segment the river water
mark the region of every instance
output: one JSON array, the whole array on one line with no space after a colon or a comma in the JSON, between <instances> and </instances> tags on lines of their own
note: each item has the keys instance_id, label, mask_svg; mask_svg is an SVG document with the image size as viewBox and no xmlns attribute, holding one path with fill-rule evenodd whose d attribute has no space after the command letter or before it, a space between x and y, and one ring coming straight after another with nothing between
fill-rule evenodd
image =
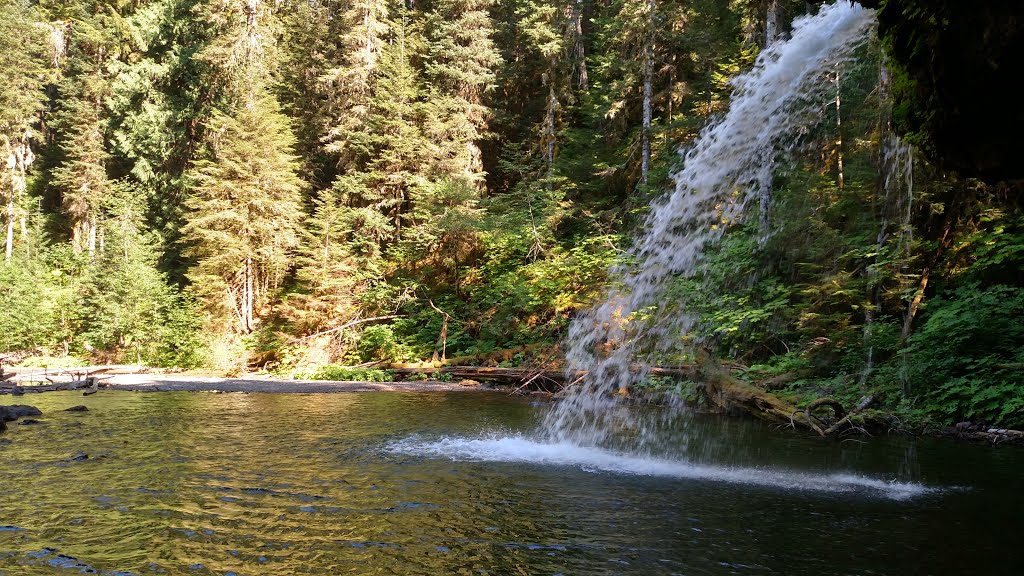
<instances>
[{"instance_id":1,"label":"river water","mask_svg":"<svg viewBox=\"0 0 1024 576\"><path fill-rule=\"evenodd\" d=\"M497 393L362 393L316 394L108 393L89 396L56 392L27 398L45 412L38 425L12 425L0 438L0 574L494 574L775 574L796 575L1021 574L1024 567L1020 522L1024 509L1023 450L898 437L832 443L735 419L690 416L667 434L677 450L654 458L542 442L534 437L547 406ZM63 412L75 403L88 405L89 412Z\"/></svg>"}]
</instances>

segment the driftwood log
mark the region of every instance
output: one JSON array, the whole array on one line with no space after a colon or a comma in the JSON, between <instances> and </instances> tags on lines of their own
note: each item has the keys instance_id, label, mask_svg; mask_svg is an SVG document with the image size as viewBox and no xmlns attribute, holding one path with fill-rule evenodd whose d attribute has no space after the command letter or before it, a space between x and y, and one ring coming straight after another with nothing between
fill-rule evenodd
<instances>
[{"instance_id":1,"label":"driftwood log","mask_svg":"<svg viewBox=\"0 0 1024 576\"><path fill-rule=\"evenodd\" d=\"M949 427L938 432L938 435L962 439L985 442L995 445L1003 444L1012 445L1024 445L1024 431L1018 430L975 426L968 423L961 423L954 427Z\"/></svg>"},{"instance_id":2,"label":"driftwood log","mask_svg":"<svg viewBox=\"0 0 1024 576\"><path fill-rule=\"evenodd\" d=\"M0 394L22 394L28 392L44 392L89 389L91 394L105 385L102 381L119 374L131 374L147 372L148 368L140 366L118 365L104 365L65 369L60 369L54 372L47 369L40 370L36 368L12 368L5 372L5 378L0 379ZM34 384L36 377L50 384ZM17 376L22 382L14 382L8 381ZM32 383L23 382L26 378L33 379ZM68 381L57 381L66 377Z\"/></svg>"},{"instance_id":3,"label":"driftwood log","mask_svg":"<svg viewBox=\"0 0 1024 576\"><path fill-rule=\"evenodd\" d=\"M695 382L711 404L721 412L730 413L744 413L772 423L823 432L806 411L801 411L797 407L758 387L732 376L728 369L707 356L699 359L697 363L675 367L652 367L647 370L649 375L675 377ZM398 378L406 378L414 374L447 374L457 378L499 381L514 385L532 382L542 379L560 386L567 386L585 376L585 372L570 374L562 371L496 367L393 364L391 368Z\"/></svg>"},{"instance_id":4,"label":"driftwood log","mask_svg":"<svg viewBox=\"0 0 1024 576\"><path fill-rule=\"evenodd\" d=\"M392 364L389 368L399 378L408 377L415 374L433 375L446 374L456 378L499 381L510 384L517 384L527 380L540 378L560 386L564 386L576 380L587 372L578 372L570 375L566 371L528 368L509 368L482 366L453 366L445 365L439 366L415 364ZM689 378L694 372L692 367L667 368L661 367L653 367L648 369L648 375Z\"/></svg>"},{"instance_id":5,"label":"driftwood log","mask_svg":"<svg viewBox=\"0 0 1024 576\"><path fill-rule=\"evenodd\" d=\"M733 376L722 367L709 358L704 358L692 378L698 385L709 402L724 413L743 413L771 423L814 430L814 426L807 414L791 404L782 400L773 394Z\"/></svg>"}]
</instances>

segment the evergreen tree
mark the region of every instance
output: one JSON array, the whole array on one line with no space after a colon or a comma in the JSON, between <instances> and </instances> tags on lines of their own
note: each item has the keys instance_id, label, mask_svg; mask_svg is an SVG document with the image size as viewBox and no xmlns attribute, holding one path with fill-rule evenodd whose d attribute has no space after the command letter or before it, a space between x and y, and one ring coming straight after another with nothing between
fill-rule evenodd
<instances>
[{"instance_id":1,"label":"evergreen tree","mask_svg":"<svg viewBox=\"0 0 1024 576\"><path fill-rule=\"evenodd\" d=\"M483 183L483 165L479 142L487 134L492 113L485 103L485 95L495 87L496 70L501 66L502 59L493 42L494 27L488 11L491 6L490 0L442 0L435 5L427 26L431 40L425 64L428 79L434 90L427 100L436 107L437 113L428 113L427 118L449 118L434 128L434 142L442 141L448 150L441 151L445 164L438 168L456 177L463 176L479 185Z\"/></svg>"},{"instance_id":2,"label":"evergreen tree","mask_svg":"<svg viewBox=\"0 0 1024 576\"><path fill-rule=\"evenodd\" d=\"M420 75L412 63L420 48L412 32L412 13L402 6L391 10L395 17L391 24L392 37L380 55L374 95L368 106L368 111L363 129L352 134L352 141L356 148L365 150L365 160L358 170L348 170L344 183L358 182L358 186L345 189L354 207L372 207L389 221L390 233L383 239L394 244L401 236L402 228L408 221L409 210L429 177L429 167L437 157L434 147L423 131L425 109L421 99L423 90Z\"/></svg>"},{"instance_id":3,"label":"evergreen tree","mask_svg":"<svg viewBox=\"0 0 1024 576\"><path fill-rule=\"evenodd\" d=\"M61 132L62 163L52 171L52 182L60 191L65 212L70 219L72 243L76 251L86 251L90 254L95 254L99 232L101 205L110 188L107 172L109 154L106 149L104 135L106 123L102 100L106 88L99 70L95 69L80 76L69 77L65 82L67 96L56 122Z\"/></svg>"},{"instance_id":4,"label":"evergreen tree","mask_svg":"<svg viewBox=\"0 0 1024 576\"><path fill-rule=\"evenodd\" d=\"M104 248L90 263L83 276L80 291L79 327L75 337L88 351L100 351L112 359L143 363L162 363L157 352L161 345L167 314L176 301L164 275L157 270L154 236L145 231L144 215L145 199L135 187L120 181L111 184L111 191L104 200L103 211Z\"/></svg>"},{"instance_id":5,"label":"evergreen tree","mask_svg":"<svg viewBox=\"0 0 1024 576\"><path fill-rule=\"evenodd\" d=\"M110 113L106 102L111 94L112 64L132 53L131 42L124 42L124 14L119 11L131 7L86 0L62 8L65 17L69 18L66 59L59 88L61 105L54 119L60 150L59 163L52 171L52 183L60 194L62 206L70 222L72 245L76 251L95 255L100 236L101 208L111 190L109 167L112 161L107 141Z\"/></svg>"},{"instance_id":6,"label":"evergreen tree","mask_svg":"<svg viewBox=\"0 0 1024 576\"><path fill-rule=\"evenodd\" d=\"M303 335L334 328L356 317L359 311L359 298L364 282L380 273L371 260L356 257L358 253L353 251L352 231L356 225L352 220L353 212L343 205L338 193L333 189L326 189L314 201L314 211L305 220L295 261L298 290L287 296L285 314Z\"/></svg>"},{"instance_id":7,"label":"evergreen tree","mask_svg":"<svg viewBox=\"0 0 1024 576\"><path fill-rule=\"evenodd\" d=\"M189 174L191 193L185 203L191 212L183 231L188 247L186 254L196 262L187 274L217 320L233 316L238 332L249 333L255 329L259 310L270 301L290 265L290 252L298 242L297 227L301 217L300 191L302 184L296 173L298 164L291 152L295 139L275 100L264 89L255 93L253 101L228 113L218 112L206 127L211 140L209 156L195 162Z\"/></svg>"},{"instance_id":8,"label":"evergreen tree","mask_svg":"<svg viewBox=\"0 0 1024 576\"><path fill-rule=\"evenodd\" d=\"M317 0L295 4L283 16L284 39L281 44L281 68L289 73L281 75L277 91L283 108L292 120L297 140L296 151L303 163L302 173L315 192L328 187L337 175L337 157L326 149L327 131L332 119L332 107L336 105L341 86L331 81L331 72L343 55L335 40L340 34L339 6L332 2Z\"/></svg>"},{"instance_id":9,"label":"evergreen tree","mask_svg":"<svg viewBox=\"0 0 1024 576\"><path fill-rule=\"evenodd\" d=\"M197 56L208 65L207 81L213 84L220 106L205 125L205 155L193 163L188 173L190 193L184 204L191 210L182 229L187 247L185 254L195 262L187 274L216 322L233 316L236 332L247 334L254 331L263 307L270 303L290 266L291 251L298 244L298 226L302 216L300 191L303 184L297 175L298 161L293 155L295 140L290 124L269 87L278 63L277 40L281 26L270 4L262 0L247 0L206 4L199 7L213 27L211 39Z\"/></svg>"},{"instance_id":10,"label":"evergreen tree","mask_svg":"<svg viewBox=\"0 0 1024 576\"><path fill-rule=\"evenodd\" d=\"M21 220L23 236L27 233L25 210L17 205L25 197L27 172L36 157L32 148L37 140L35 129L39 114L45 103L44 85L49 76L49 44L42 27L40 14L25 0L2 0L0 4L0 199L3 203L3 219L5 231L5 262L9 263L13 253L16 223Z\"/></svg>"},{"instance_id":11,"label":"evergreen tree","mask_svg":"<svg viewBox=\"0 0 1024 576\"><path fill-rule=\"evenodd\" d=\"M339 167L343 168L366 160L367 144L354 137L365 130L372 97L380 92L376 85L376 79L379 74L381 56L389 40L391 6L388 0L354 0L339 17L342 24L338 47L340 62L338 67L328 70L324 78L329 92L328 103L329 114L326 135L327 150L336 155ZM404 31L402 37L404 47Z\"/></svg>"}]
</instances>

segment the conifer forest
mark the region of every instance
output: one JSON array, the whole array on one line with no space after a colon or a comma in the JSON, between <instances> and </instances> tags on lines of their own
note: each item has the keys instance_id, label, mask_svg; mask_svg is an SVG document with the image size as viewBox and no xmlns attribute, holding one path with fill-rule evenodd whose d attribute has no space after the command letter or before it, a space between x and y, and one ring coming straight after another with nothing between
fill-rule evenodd
<instances>
[{"instance_id":1,"label":"conifer forest","mask_svg":"<svg viewBox=\"0 0 1024 576\"><path fill-rule=\"evenodd\" d=\"M631 244L655 200L673 188L689 144L729 106L735 78L815 4L789 0L0 0L0 191L3 252L0 268L0 353L8 364L140 364L236 374L257 369L291 377L341 365L370 371L393 364L472 356L479 365L496 351L502 366L560 369L570 320L599 303L633 262ZM1021 180L964 176L929 154L929 142L893 128L908 113L894 96L907 88L907 75L889 59L887 40L874 31L822 80L827 87L812 124L774 162L770 185L736 217L723 206L719 241L707 247L698 272L675 276L656 314L694 317L657 359L660 366L682 366L707 353L745 382L794 401L829 395L851 406L868 393L903 423L1024 425L1024 210ZM651 374L638 386L694 396L694 383Z\"/></svg>"}]
</instances>

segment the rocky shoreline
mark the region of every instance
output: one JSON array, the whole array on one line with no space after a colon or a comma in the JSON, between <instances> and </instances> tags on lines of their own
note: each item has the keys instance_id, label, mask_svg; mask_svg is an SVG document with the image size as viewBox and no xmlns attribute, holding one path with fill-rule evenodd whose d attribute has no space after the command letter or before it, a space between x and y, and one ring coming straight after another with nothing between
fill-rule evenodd
<instances>
[{"instance_id":1,"label":"rocky shoreline","mask_svg":"<svg viewBox=\"0 0 1024 576\"><path fill-rule=\"evenodd\" d=\"M107 377L85 393L90 394L97 389L139 392L182 392L310 394L317 393L375 392L460 392L508 390L473 381L443 382L434 380L383 382L296 380L256 376L245 378L235 378L181 375L147 374L119 374ZM918 430L901 430L912 435L939 437L987 444L1024 446L1024 431L991 428L986 426L961 423L956 426ZM10 394L20 396L54 390L54 384L22 381L4 383L0 388L0 396Z\"/></svg>"},{"instance_id":2,"label":"rocky shoreline","mask_svg":"<svg viewBox=\"0 0 1024 576\"><path fill-rule=\"evenodd\" d=\"M147 392L176 391L202 392L306 393L366 392L377 391L402 391L419 392L488 390L487 386L435 381L370 382L348 381L289 380L265 377L231 378L171 375L128 374L112 376L98 383L99 389ZM23 381L0 389L0 393L27 394L48 391L49 386Z\"/></svg>"}]
</instances>

